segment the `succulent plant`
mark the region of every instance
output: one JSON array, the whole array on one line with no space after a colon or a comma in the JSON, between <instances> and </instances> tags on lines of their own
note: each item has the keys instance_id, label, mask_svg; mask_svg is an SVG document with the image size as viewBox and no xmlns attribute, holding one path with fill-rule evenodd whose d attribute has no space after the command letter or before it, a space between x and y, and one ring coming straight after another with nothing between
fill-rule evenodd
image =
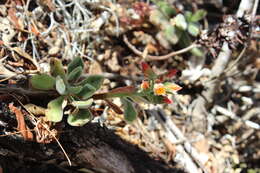
<instances>
[{"instance_id":1,"label":"succulent plant","mask_svg":"<svg viewBox=\"0 0 260 173\"><path fill-rule=\"evenodd\" d=\"M65 107L69 108L67 120L68 123L73 126L81 126L87 123L92 117L90 107L93 102L92 96L101 86L103 82L104 77L100 75L91 75L87 76L84 80L80 80L84 67L84 61L78 57L71 61L68 65L67 71L65 71L62 64L60 60L55 58L51 60L50 66L51 66L50 74L38 74L33 76L30 80L31 85L34 89L43 90L55 90L59 93L59 97L49 102L47 107L46 114L46 120L54 122L59 122L63 119L64 111Z\"/></svg>"},{"instance_id":2,"label":"succulent plant","mask_svg":"<svg viewBox=\"0 0 260 173\"><path fill-rule=\"evenodd\" d=\"M58 97L48 103L45 113L47 121L56 122L62 121L65 107L68 113L67 122L72 126L82 126L91 120L92 116L91 106L94 99L100 99L105 100L114 111L118 113L122 113L121 109L116 105L112 103L109 99L116 97L120 98L123 104L125 121L130 122L136 119L138 113L135 108L135 102L142 102L156 104L169 103L173 102L166 96L181 89L181 87L173 83L164 82L177 72L175 71L171 71L163 75L158 76L147 63L142 63L142 69L143 73L146 78L139 87L131 86L121 87L113 89L108 92L104 93L95 94L99 89L103 83L104 77L100 75L90 75L83 79L81 77L84 68L84 64L82 59L78 57L68 64L67 72L65 71L60 60L55 58L51 60L50 66L51 66L50 74L38 74L33 76L30 80L32 87L39 90L56 90L59 95Z\"/></svg>"},{"instance_id":3,"label":"succulent plant","mask_svg":"<svg viewBox=\"0 0 260 173\"><path fill-rule=\"evenodd\" d=\"M194 13L187 11L183 14L181 13L177 13L176 9L173 8L168 2L161 0L151 0L157 5L158 9L154 9L151 13L150 17L150 21L161 29L164 36L170 43L174 45L176 44L180 45L181 48L188 47L191 43L192 45L192 40L190 36L195 37L199 36L200 30L200 26L199 21L205 17L206 15L206 11L204 10L198 10ZM194 48L190 51L193 55L198 56L203 56L203 55L202 51L198 48Z\"/></svg>"}]
</instances>

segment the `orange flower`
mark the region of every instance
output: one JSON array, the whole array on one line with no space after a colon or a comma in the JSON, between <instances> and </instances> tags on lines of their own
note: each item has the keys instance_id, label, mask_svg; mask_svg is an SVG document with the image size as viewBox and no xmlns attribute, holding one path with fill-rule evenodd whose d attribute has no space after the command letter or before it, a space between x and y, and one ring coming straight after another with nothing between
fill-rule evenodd
<instances>
[{"instance_id":1,"label":"orange flower","mask_svg":"<svg viewBox=\"0 0 260 173\"><path fill-rule=\"evenodd\" d=\"M141 85L141 89L145 90L149 88L149 82L147 81L143 81Z\"/></svg>"},{"instance_id":2,"label":"orange flower","mask_svg":"<svg viewBox=\"0 0 260 173\"><path fill-rule=\"evenodd\" d=\"M159 84L155 84L154 86L154 90L153 90L155 95L165 95L166 93L166 89L164 85L160 83Z\"/></svg>"}]
</instances>

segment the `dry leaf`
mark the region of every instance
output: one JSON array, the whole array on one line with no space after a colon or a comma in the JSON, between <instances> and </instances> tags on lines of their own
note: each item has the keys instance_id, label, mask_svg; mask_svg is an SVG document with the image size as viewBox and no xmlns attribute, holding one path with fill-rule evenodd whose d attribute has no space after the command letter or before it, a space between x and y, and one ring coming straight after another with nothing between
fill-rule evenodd
<instances>
[{"instance_id":1,"label":"dry leaf","mask_svg":"<svg viewBox=\"0 0 260 173\"><path fill-rule=\"evenodd\" d=\"M37 62L27 53L19 47L13 47L15 48L11 48L11 50L15 51L15 52L24 58L32 62L35 66L37 69Z\"/></svg>"},{"instance_id":2,"label":"dry leaf","mask_svg":"<svg viewBox=\"0 0 260 173\"><path fill-rule=\"evenodd\" d=\"M23 30L24 28L24 27L21 20L16 16L16 12L17 13L16 9L11 7L11 8L8 9L8 14L9 18L15 27L15 28L19 30Z\"/></svg>"},{"instance_id":3,"label":"dry leaf","mask_svg":"<svg viewBox=\"0 0 260 173\"><path fill-rule=\"evenodd\" d=\"M40 33L38 29L34 23L33 21L29 26L30 30L35 36L39 36L40 34Z\"/></svg>"},{"instance_id":4,"label":"dry leaf","mask_svg":"<svg viewBox=\"0 0 260 173\"><path fill-rule=\"evenodd\" d=\"M3 75L8 78L9 77L11 77L17 75L16 73L12 72L5 68L0 59L0 75Z\"/></svg>"},{"instance_id":5,"label":"dry leaf","mask_svg":"<svg viewBox=\"0 0 260 173\"><path fill-rule=\"evenodd\" d=\"M28 127L25 123L24 116L20 109L19 109L16 107L11 103L9 105L9 109L13 112L14 112L16 116L18 126L17 124L17 128L18 130L22 135L25 140L27 140L32 141L33 139L33 135L29 128Z\"/></svg>"}]
</instances>

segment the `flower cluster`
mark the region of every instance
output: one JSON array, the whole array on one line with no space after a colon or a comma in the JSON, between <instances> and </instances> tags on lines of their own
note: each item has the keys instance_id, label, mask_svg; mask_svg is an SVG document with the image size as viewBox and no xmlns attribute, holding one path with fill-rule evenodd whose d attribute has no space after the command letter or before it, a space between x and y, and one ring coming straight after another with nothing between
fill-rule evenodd
<instances>
[{"instance_id":1,"label":"flower cluster","mask_svg":"<svg viewBox=\"0 0 260 173\"><path fill-rule=\"evenodd\" d=\"M171 70L169 71L165 74L159 76L155 74L151 67L146 63L144 62L140 65L142 66L142 70L144 74L147 79L143 81L142 82L140 88L141 88L141 92L145 98L149 101L153 103L165 103L169 104L172 103L172 100L167 97L168 94L173 94L182 89L182 87L174 83L168 82L163 82L166 81L168 79L172 78L177 72L177 70Z\"/></svg>"}]
</instances>

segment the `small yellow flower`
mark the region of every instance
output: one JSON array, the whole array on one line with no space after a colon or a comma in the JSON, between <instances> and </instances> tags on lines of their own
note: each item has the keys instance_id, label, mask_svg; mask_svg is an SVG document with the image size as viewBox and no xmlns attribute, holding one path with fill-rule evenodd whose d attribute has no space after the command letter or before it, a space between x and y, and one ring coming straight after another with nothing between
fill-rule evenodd
<instances>
[{"instance_id":1,"label":"small yellow flower","mask_svg":"<svg viewBox=\"0 0 260 173\"><path fill-rule=\"evenodd\" d=\"M166 89L164 85L160 83L159 84L155 84L154 87L154 89L153 90L155 95L165 95L166 93Z\"/></svg>"}]
</instances>

